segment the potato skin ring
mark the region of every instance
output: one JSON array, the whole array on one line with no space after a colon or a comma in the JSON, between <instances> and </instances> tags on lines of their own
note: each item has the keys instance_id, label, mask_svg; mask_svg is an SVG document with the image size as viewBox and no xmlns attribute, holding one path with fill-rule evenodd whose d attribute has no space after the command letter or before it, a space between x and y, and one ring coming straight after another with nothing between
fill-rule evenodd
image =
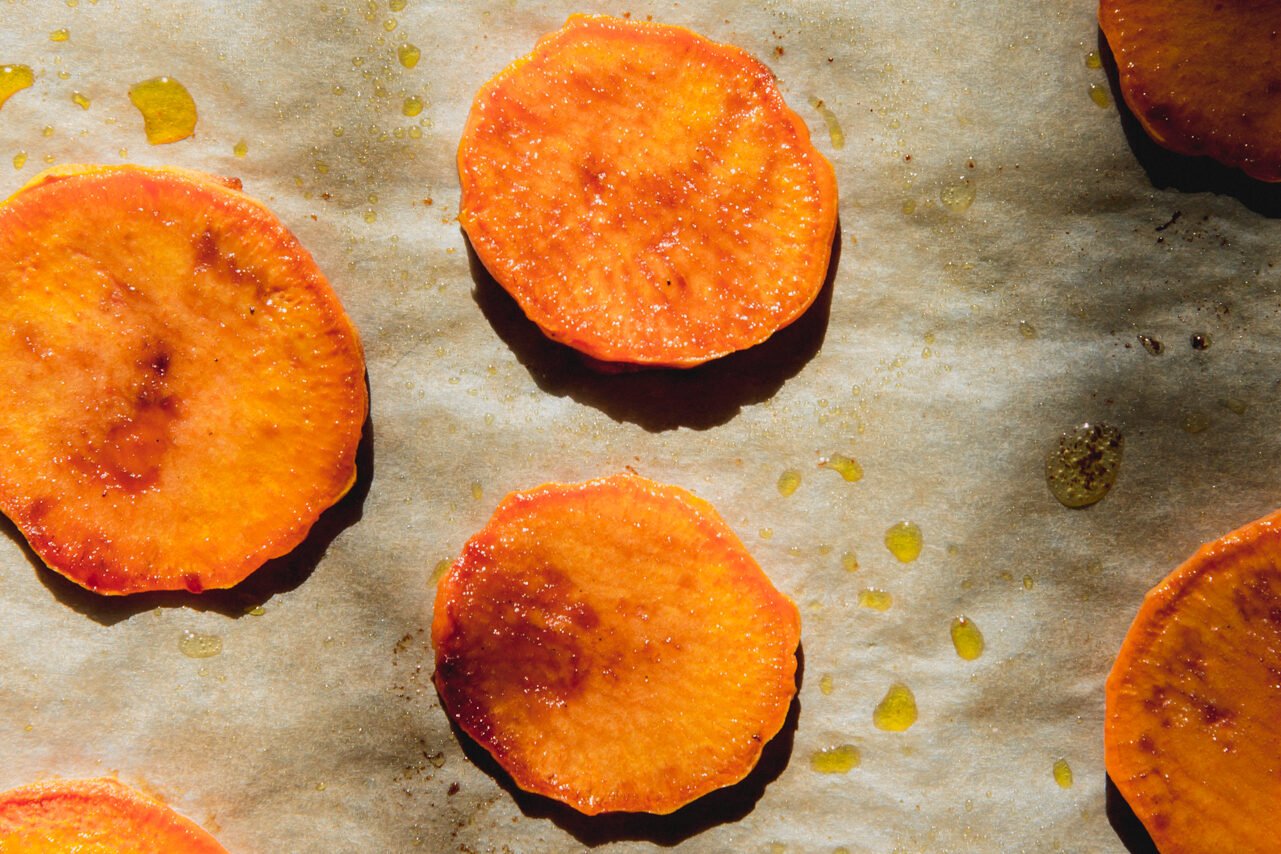
<instances>
[{"instance_id":1,"label":"potato skin ring","mask_svg":"<svg viewBox=\"0 0 1281 854\"><path fill-rule=\"evenodd\" d=\"M272 213L238 190L239 182L184 170L68 165L43 173L0 206L0 387L8 404L0 414L0 506L46 564L76 583L104 595L179 589L195 591L233 586L269 559L287 553L303 540L318 516L347 492L355 480L355 456L367 410L363 357L358 334L314 260Z\"/></svg>"},{"instance_id":2,"label":"potato skin ring","mask_svg":"<svg viewBox=\"0 0 1281 854\"><path fill-rule=\"evenodd\" d=\"M756 764L766 743L783 727L794 694L801 621L795 605L772 584L710 505L681 489L627 474L578 484L551 484L507 496L438 584L432 631L437 667L434 678L444 706L455 722L497 760L522 789L557 799L586 814L619 811L667 814L713 790L741 781Z\"/></svg>"},{"instance_id":3,"label":"potato skin ring","mask_svg":"<svg viewBox=\"0 0 1281 854\"><path fill-rule=\"evenodd\" d=\"M785 103L770 70L738 47L715 43L682 27L603 17L572 16L561 30L541 38L531 54L512 63L479 90L457 152L462 192L459 219L484 267L547 336L602 362L688 368L759 343L800 317L824 287L836 227L838 196L834 170L812 144L807 126Z\"/></svg>"}]
</instances>

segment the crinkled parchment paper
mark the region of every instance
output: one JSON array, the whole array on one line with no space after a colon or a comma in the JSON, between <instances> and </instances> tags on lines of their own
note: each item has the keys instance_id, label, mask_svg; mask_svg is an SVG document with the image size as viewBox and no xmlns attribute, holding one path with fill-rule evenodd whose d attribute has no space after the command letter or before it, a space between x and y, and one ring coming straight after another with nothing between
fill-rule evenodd
<instances>
[{"instance_id":1,"label":"crinkled parchment paper","mask_svg":"<svg viewBox=\"0 0 1281 854\"><path fill-rule=\"evenodd\" d=\"M300 549L231 592L108 599L85 593L43 568L7 522L0 543L0 789L43 778L109 774L154 791L213 831L231 852L652 850L802 852L1125 850L1108 812L1102 752L1103 680L1143 593L1196 547L1278 504L1277 194L1223 170L1160 152L1117 107L1111 74L1086 62L1099 47L1094 4L1085 0L570 4L546 2L128 2L117 0L1 0L0 64L30 64L38 79L0 108L0 194L8 195L50 162L170 164L238 176L296 232L327 273L364 337L372 402L360 482ZM829 286L808 316L765 346L694 371L598 376L535 331L472 258L457 223L456 142L476 88L576 10L655 17L744 47L768 63L839 175L840 239ZM803 679L792 719L749 781L665 819L581 816L521 793L451 729L429 682L433 569L454 556L508 490L617 472L624 467L694 490L716 506L803 614ZM1098 506L1069 511L1046 489L1043 460L1062 432L1089 420L1115 425L1127 438L1117 486ZM157 74L185 83L201 112L194 139L150 147L127 88ZM896 681L915 692L920 720L904 734L876 730L871 711ZM882 544L885 530L902 519L919 524L926 545L916 562L901 564ZM965 662L952 650L949 623L965 614L987 638L983 657ZM840 743L858 746L862 764L846 774L818 774L810 756ZM185 632L220 638L220 655L192 659L179 649ZM866 475L852 484L818 462L834 452L857 458ZM886 612L858 606L865 587L893 594ZM775 484L785 469L801 472L801 487L785 498ZM821 99L844 133L840 147L811 99ZM1051 773L1057 759L1069 763L1075 783L1062 789ZM396 59L402 42L422 50L412 70ZM426 102L419 116L403 115L409 96ZM1158 356L1139 343L1141 334L1164 344Z\"/></svg>"}]
</instances>

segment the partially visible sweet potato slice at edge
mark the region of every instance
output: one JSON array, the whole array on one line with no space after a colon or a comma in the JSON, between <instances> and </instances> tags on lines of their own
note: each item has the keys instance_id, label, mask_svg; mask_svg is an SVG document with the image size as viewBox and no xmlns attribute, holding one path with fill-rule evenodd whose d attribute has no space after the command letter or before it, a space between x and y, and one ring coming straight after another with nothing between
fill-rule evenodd
<instances>
[{"instance_id":1,"label":"partially visible sweet potato slice at edge","mask_svg":"<svg viewBox=\"0 0 1281 854\"><path fill-rule=\"evenodd\" d=\"M1279 838L1276 821L1281 800L1281 515L1279 511L1205 546L1148 594L1125 640L1107 682L1105 751L1108 774L1164 854L1179 852L1276 852Z\"/></svg>"},{"instance_id":2,"label":"partially visible sweet potato slice at edge","mask_svg":"<svg viewBox=\"0 0 1281 854\"><path fill-rule=\"evenodd\" d=\"M460 142L458 160L462 190L460 220L481 262L547 336L601 361L686 368L759 343L803 314L823 287L837 219L837 190L833 168L812 144L806 124L785 104L770 70L739 48L715 43L684 28L624 19L573 16L562 29L541 39L531 54L512 63L478 92Z\"/></svg>"},{"instance_id":3,"label":"partially visible sweet potato slice at edge","mask_svg":"<svg viewBox=\"0 0 1281 854\"><path fill-rule=\"evenodd\" d=\"M237 182L180 170L76 166L44 172L0 207L0 450L0 507L49 566L87 588L103 593L228 587L301 542L322 511L346 493L355 479L355 456L367 407L363 357L356 331L312 258L271 212L236 189Z\"/></svg>"},{"instance_id":4,"label":"partially visible sweet potato slice at edge","mask_svg":"<svg viewBox=\"0 0 1281 854\"><path fill-rule=\"evenodd\" d=\"M156 800L110 778L59 780L19 787L0 793L0 850L9 854L54 854L58 852L79 852L83 854L227 854L215 839L193 822Z\"/></svg>"},{"instance_id":5,"label":"partially visible sweet potato slice at edge","mask_svg":"<svg viewBox=\"0 0 1281 854\"><path fill-rule=\"evenodd\" d=\"M776 590L712 507L684 490L628 474L574 485L551 484L507 497L438 585L432 633L437 665L435 681L446 709L459 726L494 756L521 788L563 801L585 814L613 811L669 813L710 791L740 781L756 764L764 746L783 726L794 692L801 621L794 603Z\"/></svg>"},{"instance_id":6,"label":"partially visible sweet potato slice at edge","mask_svg":"<svg viewBox=\"0 0 1281 854\"><path fill-rule=\"evenodd\" d=\"M1281 3L1209 0L1100 0L1099 24L1115 57L1122 96L1149 135L1158 143L1181 154L1209 156L1264 181L1281 181L1281 9Z\"/></svg>"}]
</instances>

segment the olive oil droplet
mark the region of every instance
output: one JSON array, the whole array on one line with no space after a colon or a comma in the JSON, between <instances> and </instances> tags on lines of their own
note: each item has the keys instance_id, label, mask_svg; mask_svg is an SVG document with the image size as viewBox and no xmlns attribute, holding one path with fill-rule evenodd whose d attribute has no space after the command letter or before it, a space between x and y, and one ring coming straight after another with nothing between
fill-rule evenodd
<instances>
[{"instance_id":1,"label":"olive oil droplet","mask_svg":"<svg viewBox=\"0 0 1281 854\"><path fill-rule=\"evenodd\" d=\"M452 567L452 561L448 559L441 559L434 566L431 578L433 582L438 580Z\"/></svg>"},{"instance_id":2,"label":"olive oil droplet","mask_svg":"<svg viewBox=\"0 0 1281 854\"><path fill-rule=\"evenodd\" d=\"M1100 69L1102 66L1102 62L1100 54L1096 50L1091 50L1086 54L1085 61L1085 67L1092 69Z\"/></svg>"},{"instance_id":3,"label":"olive oil droplet","mask_svg":"<svg viewBox=\"0 0 1281 854\"><path fill-rule=\"evenodd\" d=\"M821 98L811 96L809 102L822 117L827 126L832 147L838 150L843 148L845 143L845 135L837 117Z\"/></svg>"},{"instance_id":4,"label":"olive oil droplet","mask_svg":"<svg viewBox=\"0 0 1281 854\"><path fill-rule=\"evenodd\" d=\"M914 561L919 557L923 547L923 537L920 528L914 523L907 521L902 521L890 527L886 532L884 540L886 547L900 562L907 563Z\"/></svg>"},{"instance_id":5,"label":"olive oil droplet","mask_svg":"<svg viewBox=\"0 0 1281 854\"><path fill-rule=\"evenodd\" d=\"M409 43L401 44L397 49L397 56L400 63L403 67L410 69L414 68L419 62L421 55L420 49L414 45Z\"/></svg>"},{"instance_id":6,"label":"olive oil droplet","mask_svg":"<svg viewBox=\"0 0 1281 854\"><path fill-rule=\"evenodd\" d=\"M200 634L187 630L182 633L178 644L180 652L187 657L200 659L213 657L219 655L222 651L222 640L219 636Z\"/></svg>"},{"instance_id":7,"label":"olive oil droplet","mask_svg":"<svg viewBox=\"0 0 1281 854\"><path fill-rule=\"evenodd\" d=\"M19 151L13 155L12 159L14 170L21 170L27 161L28 157L27 153L24 151Z\"/></svg>"},{"instance_id":8,"label":"olive oil droplet","mask_svg":"<svg viewBox=\"0 0 1281 854\"><path fill-rule=\"evenodd\" d=\"M801 484L801 473L793 469L788 469L781 473L777 482L777 489L781 496L788 496L794 494Z\"/></svg>"},{"instance_id":9,"label":"olive oil droplet","mask_svg":"<svg viewBox=\"0 0 1281 854\"><path fill-rule=\"evenodd\" d=\"M233 147L233 155L238 158L242 158L246 157L249 149L246 141L241 138Z\"/></svg>"},{"instance_id":10,"label":"olive oil droplet","mask_svg":"<svg viewBox=\"0 0 1281 854\"><path fill-rule=\"evenodd\" d=\"M420 97L416 96L409 96L405 98L402 109L403 114L408 117L413 117L417 116L423 111L424 103Z\"/></svg>"},{"instance_id":11,"label":"olive oil droplet","mask_svg":"<svg viewBox=\"0 0 1281 854\"><path fill-rule=\"evenodd\" d=\"M14 94L33 85L34 77L31 68L25 65L2 65L0 69L0 107Z\"/></svg>"},{"instance_id":12,"label":"olive oil droplet","mask_svg":"<svg viewBox=\"0 0 1281 854\"><path fill-rule=\"evenodd\" d=\"M892 594L883 590L872 588L867 588L859 591L858 602L861 607L883 612L888 610L892 606L893 600Z\"/></svg>"},{"instance_id":13,"label":"olive oil droplet","mask_svg":"<svg viewBox=\"0 0 1281 854\"><path fill-rule=\"evenodd\" d=\"M940 193L940 200L950 210L956 213L964 212L971 206L976 197L976 189L974 183L967 178L963 178L958 181L943 187Z\"/></svg>"},{"instance_id":14,"label":"olive oil droplet","mask_svg":"<svg viewBox=\"0 0 1281 854\"><path fill-rule=\"evenodd\" d=\"M852 551L847 551L842 554L841 561L842 567L849 572L856 572L859 568L859 563L856 554Z\"/></svg>"},{"instance_id":15,"label":"olive oil droplet","mask_svg":"<svg viewBox=\"0 0 1281 854\"><path fill-rule=\"evenodd\" d=\"M71 98L72 102L81 108L81 109L88 110L91 104L90 99L82 93L78 91L73 91Z\"/></svg>"},{"instance_id":16,"label":"olive oil droplet","mask_svg":"<svg viewBox=\"0 0 1281 854\"><path fill-rule=\"evenodd\" d=\"M824 674L820 680L820 690L823 695L829 695L832 693L834 686L833 679L830 674Z\"/></svg>"},{"instance_id":17,"label":"olive oil droplet","mask_svg":"<svg viewBox=\"0 0 1281 854\"><path fill-rule=\"evenodd\" d=\"M153 145L173 143L190 137L194 132L197 121L197 112L195 103L187 89L178 81L168 77L157 77L140 82L131 87L128 92L130 100L143 116L146 136L149 143Z\"/></svg>"},{"instance_id":18,"label":"olive oil droplet","mask_svg":"<svg viewBox=\"0 0 1281 854\"><path fill-rule=\"evenodd\" d=\"M970 661L978 659L983 653L985 646L984 638L976 625L966 617L960 616L953 619L950 629L951 636L957 655L964 660Z\"/></svg>"},{"instance_id":19,"label":"olive oil droplet","mask_svg":"<svg viewBox=\"0 0 1281 854\"><path fill-rule=\"evenodd\" d=\"M1045 475L1049 489L1056 499L1066 507L1077 508L1089 506L1103 499L1115 483L1122 456L1123 438L1119 430L1106 424L1092 424L1086 423L1061 437L1057 447L1047 455Z\"/></svg>"},{"instance_id":20,"label":"olive oil droplet","mask_svg":"<svg viewBox=\"0 0 1281 854\"><path fill-rule=\"evenodd\" d=\"M829 774L844 774L859 766L861 761L861 755L859 749L850 743L815 751L810 758L811 767L817 772Z\"/></svg>"},{"instance_id":21,"label":"olive oil droplet","mask_svg":"<svg viewBox=\"0 0 1281 854\"><path fill-rule=\"evenodd\" d=\"M853 458L839 454L834 454L819 463L820 466L836 471L846 482L856 482L862 479L864 473L860 464Z\"/></svg>"},{"instance_id":22,"label":"olive oil droplet","mask_svg":"<svg viewBox=\"0 0 1281 854\"><path fill-rule=\"evenodd\" d=\"M873 722L876 727L884 731L897 732L906 731L917 721L918 711L914 695L906 685L895 683L889 689L874 711Z\"/></svg>"},{"instance_id":23,"label":"olive oil droplet","mask_svg":"<svg viewBox=\"0 0 1281 854\"><path fill-rule=\"evenodd\" d=\"M70 36L69 30L66 28L60 28L51 32L49 37L52 42L65 42L69 40Z\"/></svg>"},{"instance_id":24,"label":"olive oil droplet","mask_svg":"<svg viewBox=\"0 0 1281 854\"><path fill-rule=\"evenodd\" d=\"M1068 762L1064 759L1060 758L1054 762L1052 773L1055 781L1061 788L1066 789L1071 788L1073 784L1073 774Z\"/></svg>"},{"instance_id":25,"label":"olive oil droplet","mask_svg":"<svg viewBox=\"0 0 1281 854\"><path fill-rule=\"evenodd\" d=\"M1107 88L1099 84L1091 84L1088 91L1090 99L1100 108L1106 108L1110 106L1111 100Z\"/></svg>"}]
</instances>

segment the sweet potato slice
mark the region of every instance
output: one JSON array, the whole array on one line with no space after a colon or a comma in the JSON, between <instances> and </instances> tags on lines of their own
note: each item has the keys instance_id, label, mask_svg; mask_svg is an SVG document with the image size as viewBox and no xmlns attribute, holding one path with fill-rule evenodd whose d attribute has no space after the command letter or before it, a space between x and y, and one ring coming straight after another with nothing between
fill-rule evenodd
<instances>
[{"instance_id":1,"label":"sweet potato slice","mask_svg":"<svg viewBox=\"0 0 1281 854\"><path fill-rule=\"evenodd\" d=\"M1160 144L1181 154L1208 156L1264 181L1281 181L1281 38L1281 3L1256 0L1100 0L1099 24L1114 54L1123 98L1149 135Z\"/></svg>"},{"instance_id":2,"label":"sweet potato slice","mask_svg":"<svg viewBox=\"0 0 1281 854\"><path fill-rule=\"evenodd\" d=\"M1281 515L1279 511L1205 546L1148 594L1125 640L1107 682L1105 754L1108 773L1162 852L1276 852L1278 843L1277 810L1281 803Z\"/></svg>"},{"instance_id":3,"label":"sweet potato slice","mask_svg":"<svg viewBox=\"0 0 1281 854\"><path fill-rule=\"evenodd\" d=\"M514 62L479 90L457 153L462 189L460 220L481 262L545 334L600 361L687 368L758 343L801 316L823 287L837 218L837 191L833 168L813 146L806 125L784 102L770 70L739 48L715 43L681 27L603 17L572 16L562 29L541 39L531 54Z\"/></svg>"},{"instance_id":4,"label":"sweet potato slice","mask_svg":"<svg viewBox=\"0 0 1281 854\"><path fill-rule=\"evenodd\" d=\"M90 590L112 594L164 589L201 589L231 587L270 558L285 554L301 541L321 513L350 489L367 402L362 354L356 331L314 261L272 213L236 189L238 182L178 170L75 166L44 172L0 207L0 450L0 506L47 565Z\"/></svg>"},{"instance_id":5,"label":"sweet potato slice","mask_svg":"<svg viewBox=\"0 0 1281 854\"><path fill-rule=\"evenodd\" d=\"M796 606L776 589L710 505L681 489L626 474L579 484L552 484L505 497L486 527L468 542L459 559L438 583L432 632L436 655L435 681L445 707L457 724L495 757L522 789L555 798L588 815L611 811L668 813L713 790L740 781L756 764L766 743L782 728L794 693L800 625Z\"/></svg>"},{"instance_id":6,"label":"sweet potato slice","mask_svg":"<svg viewBox=\"0 0 1281 854\"><path fill-rule=\"evenodd\" d=\"M61 854L66 851L84 854L225 854L225 849L211 836L197 825L160 802L110 778L59 780L20 787L0 793L0 850L9 854Z\"/></svg>"}]
</instances>

